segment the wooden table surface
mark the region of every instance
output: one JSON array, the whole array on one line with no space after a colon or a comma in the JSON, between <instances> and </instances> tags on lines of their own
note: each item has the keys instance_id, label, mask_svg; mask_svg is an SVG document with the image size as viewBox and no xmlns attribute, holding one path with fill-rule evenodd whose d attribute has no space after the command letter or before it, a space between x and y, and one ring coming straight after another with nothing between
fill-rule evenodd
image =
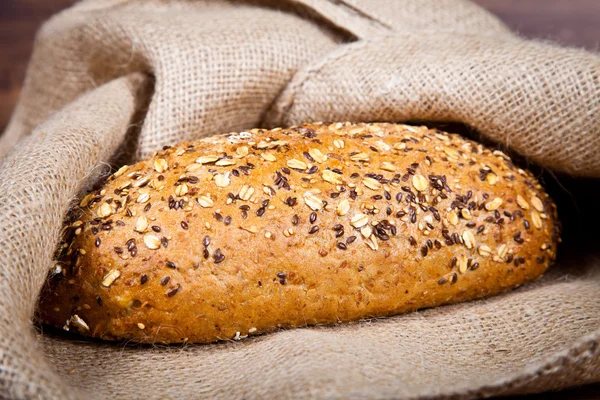
<instances>
[{"instance_id":1,"label":"wooden table surface","mask_svg":"<svg viewBox=\"0 0 600 400\"><path fill-rule=\"evenodd\" d=\"M577 46L596 51L600 50L600 0L472 0L498 15L508 25L525 37L536 38L554 41L564 45ZM28 60L31 52L34 35L40 24L51 15L73 3L73 0L0 0L0 133L4 130L18 97ZM549 400L568 399L585 400L600 399L600 385L594 385L557 393L526 396L526 400Z\"/></svg>"}]
</instances>

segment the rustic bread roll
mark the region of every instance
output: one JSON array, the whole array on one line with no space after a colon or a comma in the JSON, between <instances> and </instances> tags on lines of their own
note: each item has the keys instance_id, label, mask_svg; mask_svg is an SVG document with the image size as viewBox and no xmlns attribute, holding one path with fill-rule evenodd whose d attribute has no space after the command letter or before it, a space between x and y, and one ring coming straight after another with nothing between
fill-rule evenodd
<instances>
[{"instance_id":1,"label":"rustic bread roll","mask_svg":"<svg viewBox=\"0 0 600 400\"><path fill-rule=\"evenodd\" d=\"M39 316L43 322L103 339L128 339L141 342L205 342L243 337L284 327L332 323L393 314L497 294L540 276L554 259L558 237L555 205L532 175L514 166L506 155L460 137L421 127L389 124L336 124L330 125L313 124L287 129L261 130L216 136L163 149L150 159L118 170L100 188L84 197L65 228L65 242L59 247L56 265L41 296Z\"/></svg>"}]
</instances>

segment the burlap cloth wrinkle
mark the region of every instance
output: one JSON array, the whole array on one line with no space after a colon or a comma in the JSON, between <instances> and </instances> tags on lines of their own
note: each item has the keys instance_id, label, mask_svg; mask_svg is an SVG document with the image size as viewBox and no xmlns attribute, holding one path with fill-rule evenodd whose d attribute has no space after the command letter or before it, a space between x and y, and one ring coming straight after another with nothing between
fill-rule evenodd
<instances>
[{"instance_id":1,"label":"burlap cloth wrinkle","mask_svg":"<svg viewBox=\"0 0 600 400\"><path fill-rule=\"evenodd\" d=\"M318 327L283 331L239 342L178 346L140 346L99 342L45 331L32 325L37 296L48 271L64 217L74 199L111 166L149 156L162 146L217 133L314 121L425 121L463 124L485 141L494 143L553 174L592 179L600 177L600 56L586 51L524 40L480 7L463 0L287 0L283 1L167 0L84 0L49 20L39 32L20 101L7 130L0 139L0 329L0 398L468 398L544 391L600 381L600 271L594 250L562 257L543 279L498 297L388 318L332 327ZM580 202L590 196L570 193Z\"/></svg>"}]
</instances>

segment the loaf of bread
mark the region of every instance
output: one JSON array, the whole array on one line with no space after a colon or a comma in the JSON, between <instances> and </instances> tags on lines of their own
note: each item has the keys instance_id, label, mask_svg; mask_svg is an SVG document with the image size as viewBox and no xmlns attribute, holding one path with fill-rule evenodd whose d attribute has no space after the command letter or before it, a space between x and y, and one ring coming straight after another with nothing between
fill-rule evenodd
<instances>
[{"instance_id":1,"label":"loaf of bread","mask_svg":"<svg viewBox=\"0 0 600 400\"><path fill-rule=\"evenodd\" d=\"M165 148L148 160L120 168L96 190L84 197L71 213L53 266L40 299L38 315L42 322L94 337L112 340L126 339L141 342L208 342L224 339L236 339L285 327L336 323L385 316L497 294L541 276L555 258L559 232L555 206L532 174L513 165L508 156L461 137L428 128L403 125L338 123L330 125L310 124L283 129L261 130L226 134Z\"/></svg>"}]
</instances>

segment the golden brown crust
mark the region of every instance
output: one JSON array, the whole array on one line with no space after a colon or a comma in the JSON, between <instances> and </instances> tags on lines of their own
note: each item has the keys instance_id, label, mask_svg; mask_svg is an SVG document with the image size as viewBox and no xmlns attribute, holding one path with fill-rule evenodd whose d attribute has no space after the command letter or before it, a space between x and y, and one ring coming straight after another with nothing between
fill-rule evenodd
<instances>
[{"instance_id":1,"label":"golden brown crust","mask_svg":"<svg viewBox=\"0 0 600 400\"><path fill-rule=\"evenodd\" d=\"M119 170L98 190L85 197L71 217L56 265L41 296L39 317L43 322L104 339L129 339L142 342L204 342L241 337L274 329L382 316L496 294L540 276L555 258L558 233L555 205L531 174L515 167L504 153L491 151L474 142L423 127L388 124L339 124L328 125L315 124L269 131L261 130L216 136L166 149L147 160Z\"/></svg>"}]
</instances>

